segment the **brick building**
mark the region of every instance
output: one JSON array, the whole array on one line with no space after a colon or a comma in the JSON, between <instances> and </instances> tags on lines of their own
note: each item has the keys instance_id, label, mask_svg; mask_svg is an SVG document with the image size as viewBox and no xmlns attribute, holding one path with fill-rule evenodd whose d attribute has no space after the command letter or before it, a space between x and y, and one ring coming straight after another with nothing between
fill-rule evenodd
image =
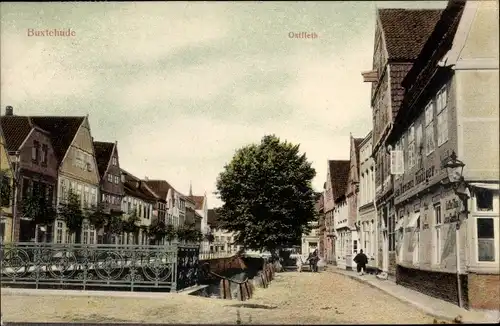
<instances>
[{"instance_id":1,"label":"brick building","mask_svg":"<svg viewBox=\"0 0 500 326\"><path fill-rule=\"evenodd\" d=\"M376 15L375 40L374 44L373 67L371 71L363 73L364 81L372 83L371 102L373 120L372 143L372 152L375 162L375 206L377 210L377 223L379 227L379 269L394 275L396 270L396 257L395 212L393 208L393 187L390 172L390 155L384 144L385 140L393 125L393 121L398 111L403 98L404 92L401 82L411 67L440 17L442 10L378 9Z\"/></svg>"},{"instance_id":2,"label":"brick building","mask_svg":"<svg viewBox=\"0 0 500 326\"><path fill-rule=\"evenodd\" d=\"M396 228L398 253L396 278L398 283L439 298L471 308L500 310L499 249L499 187L498 172L499 168L498 41L498 5L493 2L470 2L449 2L403 83L406 94L386 143L403 153L402 174L394 175L394 208L397 213ZM465 206L447 181L448 176L443 164L454 153L466 164L463 173L467 186L465 190L470 197ZM491 35L488 41L483 35Z\"/></svg>"}]
</instances>

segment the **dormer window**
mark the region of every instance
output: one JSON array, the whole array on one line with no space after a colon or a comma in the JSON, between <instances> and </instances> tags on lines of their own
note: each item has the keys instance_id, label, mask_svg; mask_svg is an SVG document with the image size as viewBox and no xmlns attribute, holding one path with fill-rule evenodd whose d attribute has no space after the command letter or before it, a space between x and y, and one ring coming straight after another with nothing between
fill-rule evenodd
<instances>
[{"instance_id":1,"label":"dormer window","mask_svg":"<svg viewBox=\"0 0 500 326\"><path fill-rule=\"evenodd\" d=\"M117 158L116 157L112 157L112 164L113 166L117 166Z\"/></svg>"}]
</instances>

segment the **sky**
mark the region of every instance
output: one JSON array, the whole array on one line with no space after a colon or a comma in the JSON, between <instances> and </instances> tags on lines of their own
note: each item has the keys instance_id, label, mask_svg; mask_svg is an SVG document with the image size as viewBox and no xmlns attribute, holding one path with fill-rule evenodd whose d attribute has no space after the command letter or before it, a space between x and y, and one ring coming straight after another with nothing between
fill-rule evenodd
<instances>
[{"instance_id":1,"label":"sky","mask_svg":"<svg viewBox=\"0 0 500 326\"><path fill-rule=\"evenodd\" d=\"M312 2L222 2L0 3L0 49L1 107L12 105L17 115L89 115L92 135L96 141L117 141L121 167L140 178L166 179L179 191L187 195L191 182L194 195L207 193L209 209L222 204L214 194L216 178L238 148L259 141L264 135L275 134L282 139L298 144L318 173L312 184L316 191L321 191L326 178L327 159L349 159L349 134L362 139L371 130L370 85L362 81L361 72L371 70L372 62L376 8L444 8L447 1L406 1L372 2L368 1ZM29 30L55 29L75 32L69 37L29 36ZM290 33L316 33L317 39L290 38Z\"/></svg>"}]
</instances>

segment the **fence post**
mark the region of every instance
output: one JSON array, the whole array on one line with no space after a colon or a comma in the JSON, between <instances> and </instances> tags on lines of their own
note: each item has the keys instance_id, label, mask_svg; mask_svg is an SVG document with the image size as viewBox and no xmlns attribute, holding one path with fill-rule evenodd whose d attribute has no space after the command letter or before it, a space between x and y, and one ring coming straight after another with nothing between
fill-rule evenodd
<instances>
[{"instance_id":1,"label":"fence post","mask_svg":"<svg viewBox=\"0 0 500 326\"><path fill-rule=\"evenodd\" d=\"M176 243L175 245L170 245L167 247L171 252L167 257L171 255L173 255L172 264L172 281L171 292L175 293L176 292L178 291L177 286L177 279L178 275L177 271L178 265L178 253L179 247Z\"/></svg>"}]
</instances>

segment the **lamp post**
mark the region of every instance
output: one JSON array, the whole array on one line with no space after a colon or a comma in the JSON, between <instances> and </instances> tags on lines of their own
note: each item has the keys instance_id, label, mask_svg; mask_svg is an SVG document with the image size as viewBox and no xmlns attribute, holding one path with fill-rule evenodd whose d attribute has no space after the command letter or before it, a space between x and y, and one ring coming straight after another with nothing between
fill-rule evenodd
<instances>
[{"instance_id":1,"label":"lamp post","mask_svg":"<svg viewBox=\"0 0 500 326\"><path fill-rule=\"evenodd\" d=\"M463 204L463 210L457 212L456 221L456 267L457 283L458 301L461 308L463 307L462 294L462 289L460 277L460 243L459 232L461 224L460 214L465 212L465 219L468 215L468 203L469 195L465 192L467 187L466 183L463 176L463 169L465 165L462 161L458 160L455 152L453 151L447 161L442 165L447 171L448 182L446 184L450 183L452 188ZM460 187L464 187L464 191L460 191Z\"/></svg>"}]
</instances>

